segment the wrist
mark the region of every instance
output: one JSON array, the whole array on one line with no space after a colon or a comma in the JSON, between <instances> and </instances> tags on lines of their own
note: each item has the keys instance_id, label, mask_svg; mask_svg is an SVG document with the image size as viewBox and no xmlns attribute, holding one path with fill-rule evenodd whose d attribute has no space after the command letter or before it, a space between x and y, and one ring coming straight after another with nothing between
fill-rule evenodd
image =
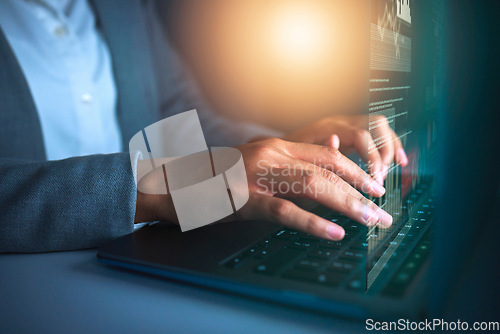
<instances>
[{"instance_id":1,"label":"wrist","mask_svg":"<svg viewBox=\"0 0 500 334\"><path fill-rule=\"evenodd\" d=\"M165 195L147 194L137 191L136 211L134 220L136 223L140 222L155 221L160 220L165 221L178 222L178 221L172 199L169 194Z\"/></svg>"}]
</instances>

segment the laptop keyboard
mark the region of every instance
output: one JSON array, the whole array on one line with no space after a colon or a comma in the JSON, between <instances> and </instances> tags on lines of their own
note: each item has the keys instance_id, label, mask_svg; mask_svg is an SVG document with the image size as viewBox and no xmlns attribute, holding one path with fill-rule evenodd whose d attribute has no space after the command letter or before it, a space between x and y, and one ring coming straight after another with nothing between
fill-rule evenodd
<instances>
[{"instance_id":1,"label":"laptop keyboard","mask_svg":"<svg viewBox=\"0 0 500 334\"><path fill-rule=\"evenodd\" d=\"M384 266L384 275L380 275L389 283L381 292L390 296L398 296L404 293L412 278L424 262L429 252L430 243L427 231L434 208L434 200L431 196L420 201L416 201L424 191L421 188L408 197L402 208L401 216L407 216L400 223L390 228L388 235L374 247L369 238L377 238L376 232L364 226L330 210L320 215L342 226L346 232L343 241L331 241L318 238L305 233L287 228L283 228L254 244L222 263L227 269L238 270L251 266L251 270L258 275L274 276L289 280L324 286L337 287L362 292L366 291L366 273L369 268L373 268L385 253L387 258L387 250L399 235L398 246ZM414 206L410 217L407 213L407 206Z\"/></svg>"}]
</instances>

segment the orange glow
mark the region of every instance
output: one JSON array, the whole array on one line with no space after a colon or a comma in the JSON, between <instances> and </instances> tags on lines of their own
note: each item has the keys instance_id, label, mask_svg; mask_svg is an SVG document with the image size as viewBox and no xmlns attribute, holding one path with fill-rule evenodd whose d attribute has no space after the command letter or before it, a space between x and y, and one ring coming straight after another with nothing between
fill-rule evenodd
<instances>
[{"instance_id":1,"label":"orange glow","mask_svg":"<svg viewBox=\"0 0 500 334\"><path fill-rule=\"evenodd\" d=\"M320 118L341 112L359 112L367 98L368 87L369 45L369 8L364 1L326 0L212 0L208 1L194 1L183 18L180 39L184 53L188 58L206 96L216 110L232 118L249 120L285 130L293 129Z\"/></svg>"},{"instance_id":2,"label":"orange glow","mask_svg":"<svg viewBox=\"0 0 500 334\"><path fill-rule=\"evenodd\" d=\"M269 51L274 54L273 56L279 59L295 66L306 66L317 60L320 56L324 56L327 51L328 47L333 41L333 24L329 20L324 10L310 2L282 3L271 11L268 15L267 29L269 32Z\"/></svg>"}]
</instances>

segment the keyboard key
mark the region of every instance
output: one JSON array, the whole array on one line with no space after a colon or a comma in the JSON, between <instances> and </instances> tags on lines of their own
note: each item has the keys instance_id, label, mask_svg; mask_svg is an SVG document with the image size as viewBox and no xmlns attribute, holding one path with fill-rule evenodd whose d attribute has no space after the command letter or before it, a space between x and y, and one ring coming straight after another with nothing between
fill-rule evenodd
<instances>
[{"instance_id":1,"label":"keyboard key","mask_svg":"<svg viewBox=\"0 0 500 334\"><path fill-rule=\"evenodd\" d=\"M299 237L298 241L303 242L320 242L322 239L319 238L311 235L310 234L302 233Z\"/></svg>"},{"instance_id":2,"label":"keyboard key","mask_svg":"<svg viewBox=\"0 0 500 334\"><path fill-rule=\"evenodd\" d=\"M430 211L425 209L425 208L421 208L423 209L417 210L417 216L420 218L426 219L430 217L429 216L433 213Z\"/></svg>"},{"instance_id":3,"label":"keyboard key","mask_svg":"<svg viewBox=\"0 0 500 334\"><path fill-rule=\"evenodd\" d=\"M316 273L304 271L294 270L289 270L284 275L285 278L309 282L324 285L337 286L345 279L346 275L342 274L334 273Z\"/></svg>"},{"instance_id":4,"label":"keyboard key","mask_svg":"<svg viewBox=\"0 0 500 334\"><path fill-rule=\"evenodd\" d=\"M407 284L411 279L412 278L410 274L408 272L402 271L396 275L394 280L390 283L396 286L399 286Z\"/></svg>"},{"instance_id":5,"label":"keyboard key","mask_svg":"<svg viewBox=\"0 0 500 334\"><path fill-rule=\"evenodd\" d=\"M305 238L301 236L296 241L300 243L307 243L316 244L320 242L321 241L320 239L311 237L312 238Z\"/></svg>"},{"instance_id":6,"label":"keyboard key","mask_svg":"<svg viewBox=\"0 0 500 334\"><path fill-rule=\"evenodd\" d=\"M235 268L239 267L242 263L244 259L245 258L240 257L236 257L228 261L225 265L228 268Z\"/></svg>"},{"instance_id":7,"label":"keyboard key","mask_svg":"<svg viewBox=\"0 0 500 334\"><path fill-rule=\"evenodd\" d=\"M402 250L398 250L396 251L392 254L392 258L396 261L400 259L406 255L404 251Z\"/></svg>"},{"instance_id":8,"label":"keyboard key","mask_svg":"<svg viewBox=\"0 0 500 334\"><path fill-rule=\"evenodd\" d=\"M350 222L350 220L344 217L336 217L332 219L329 220L336 224L340 226L344 226Z\"/></svg>"},{"instance_id":9,"label":"keyboard key","mask_svg":"<svg viewBox=\"0 0 500 334\"><path fill-rule=\"evenodd\" d=\"M403 264L401 268L400 268L387 286L384 290L384 294L392 296L399 296L403 295L409 285L417 272L422 265L425 261L428 255L430 242L426 240L421 240L415 249L411 253L407 260Z\"/></svg>"},{"instance_id":10,"label":"keyboard key","mask_svg":"<svg viewBox=\"0 0 500 334\"><path fill-rule=\"evenodd\" d=\"M317 271L322 267L324 263L320 261L313 260L307 259L302 259L304 260L300 260L295 264L294 268L300 270L312 271L316 272Z\"/></svg>"},{"instance_id":11,"label":"keyboard key","mask_svg":"<svg viewBox=\"0 0 500 334\"><path fill-rule=\"evenodd\" d=\"M256 253L254 256L255 259L262 259L266 257L268 254L269 256L269 251L266 249L262 250L261 250L257 252Z\"/></svg>"},{"instance_id":12,"label":"keyboard key","mask_svg":"<svg viewBox=\"0 0 500 334\"><path fill-rule=\"evenodd\" d=\"M311 251L307 255L308 257L313 258L324 260L326 260L332 258L337 252L331 250L325 249L319 249Z\"/></svg>"},{"instance_id":13,"label":"keyboard key","mask_svg":"<svg viewBox=\"0 0 500 334\"><path fill-rule=\"evenodd\" d=\"M284 248L285 243L279 240L273 239L267 239L263 241L262 241L250 248L247 252L256 259L262 259L270 255L271 254L275 253L279 250ZM245 251L243 254L247 254ZM253 248L254 252L251 251Z\"/></svg>"},{"instance_id":14,"label":"keyboard key","mask_svg":"<svg viewBox=\"0 0 500 334\"><path fill-rule=\"evenodd\" d=\"M356 266L353 262L347 261L338 260L333 262L326 268L330 271L343 272L349 272L353 270Z\"/></svg>"},{"instance_id":15,"label":"keyboard key","mask_svg":"<svg viewBox=\"0 0 500 334\"><path fill-rule=\"evenodd\" d=\"M406 234L406 236L404 240L409 241L410 241L417 235L417 231L411 230Z\"/></svg>"},{"instance_id":16,"label":"keyboard key","mask_svg":"<svg viewBox=\"0 0 500 334\"><path fill-rule=\"evenodd\" d=\"M256 244L256 247L260 248L264 247L268 247L276 243L276 240L274 239L266 239Z\"/></svg>"},{"instance_id":17,"label":"keyboard key","mask_svg":"<svg viewBox=\"0 0 500 334\"><path fill-rule=\"evenodd\" d=\"M339 257L340 259L354 261L360 261L366 258L366 254L365 254L361 252L346 250L348 251L343 252Z\"/></svg>"},{"instance_id":18,"label":"keyboard key","mask_svg":"<svg viewBox=\"0 0 500 334\"><path fill-rule=\"evenodd\" d=\"M349 245L349 249L351 249L365 251L368 249L368 243L367 243L362 240L355 240Z\"/></svg>"},{"instance_id":19,"label":"keyboard key","mask_svg":"<svg viewBox=\"0 0 500 334\"><path fill-rule=\"evenodd\" d=\"M421 224L417 223L413 225L411 229L411 232L415 232L413 233L417 234L423 230L424 226Z\"/></svg>"},{"instance_id":20,"label":"keyboard key","mask_svg":"<svg viewBox=\"0 0 500 334\"><path fill-rule=\"evenodd\" d=\"M290 248L301 249L311 249L313 245L313 243L309 242L303 242L295 241L291 243L286 246Z\"/></svg>"},{"instance_id":21,"label":"keyboard key","mask_svg":"<svg viewBox=\"0 0 500 334\"><path fill-rule=\"evenodd\" d=\"M319 247L321 248L334 249L338 249L342 248L345 244L344 242L340 241L330 241L324 240L324 241L320 243Z\"/></svg>"},{"instance_id":22,"label":"keyboard key","mask_svg":"<svg viewBox=\"0 0 500 334\"><path fill-rule=\"evenodd\" d=\"M245 257L250 257L254 255L257 251L257 248L253 247L253 248L248 249L241 254Z\"/></svg>"},{"instance_id":23,"label":"keyboard key","mask_svg":"<svg viewBox=\"0 0 500 334\"><path fill-rule=\"evenodd\" d=\"M404 266L403 269L406 273L412 274L416 271L418 263L416 261L410 260L411 261L407 261Z\"/></svg>"},{"instance_id":24,"label":"keyboard key","mask_svg":"<svg viewBox=\"0 0 500 334\"><path fill-rule=\"evenodd\" d=\"M275 274L277 271L288 264L298 256L303 253L301 250L295 249L284 248L276 253L271 255L261 264L255 267L254 271L258 273L266 274L271 275Z\"/></svg>"},{"instance_id":25,"label":"keyboard key","mask_svg":"<svg viewBox=\"0 0 500 334\"><path fill-rule=\"evenodd\" d=\"M344 229L347 231L357 231L366 230L366 227L358 223L352 222L350 222L344 225Z\"/></svg>"},{"instance_id":26,"label":"keyboard key","mask_svg":"<svg viewBox=\"0 0 500 334\"><path fill-rule=\"evenodd\" d=\"M351 280L347 285L347 289L351 290L352 291L356 291L360 292L365 290L365 287L363 282L359 279L353 279L355 280Z\"/></svg>"},{"instance_id":27,"label":"keyboard key","mask_svg":"<svg viewBox=\"0 0 500 334\"><path fill-rule=\"evenodd\" d=\"M345 234L343 240L347 241L352 239L359 235L359 231L347 230L346 229Z\"/></svg>"},{"instance_id":28,"label":"keyboard key","mask_svg":"<svg viewBox=\"0 0 500 334\"><path fill-rule=\"evenodd\" d=\"M298 233L297 231L287 230L286 229L277 233L274 237L281 240L288 241L293 241L297 239L298 237Z\"/></svg>"}]
</instances>

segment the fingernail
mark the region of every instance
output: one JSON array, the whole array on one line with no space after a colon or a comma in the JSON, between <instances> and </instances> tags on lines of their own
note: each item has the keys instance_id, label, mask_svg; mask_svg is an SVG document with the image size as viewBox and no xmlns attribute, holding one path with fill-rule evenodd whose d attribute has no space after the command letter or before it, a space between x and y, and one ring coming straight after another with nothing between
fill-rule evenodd
<instances>
[{"instance_id":1,"label":"fingernail","mask_svg":"<svg viewBox=\"0 0 500 334\"><path fill-rule=\"evenodd\" d=\"M340 240L344 238L345 234L345 232L343 228L337 225L333 224L329 224L327 228L327 231L328 237L334 240Z\"/></svg>"},{"instance_id":2,"label":"fingernail","mask_svg":"<svg viewBox=\"0 0 500 334\"><path fill-rule=\"evenodd\" d=\"M371 226L377 224L379 220L378 214L367 206L366 205L363 209L363 220L366 225Z\"/></svg>"},{"instance_id":3,"label":"fingernail","mask_svg":"<svg viewBox=\"0 0 500 334\"><path fill-rule=\"evenodd\" d=\"M385 211L382 209L378 208L377 211L377 212L379 219L379 224L383 227L387 228L391 226L393 221L393 217Z\"/></svg>"},{"instance_id":4,"label":"fingernail","mask_svg":"<svg viewBox=\"0 0 500 334\"><path fill-rule=\"evenodd\" d=\"M381 196L384 194L385 194L385 188L377 181L373 182L371 184L372 193L373 192L378 195Z\"/></svg>"},{"instance_id":5,"label":"fingernail","mask_svg":"<svg viewBox=\"0 0 500 334\"><path fill-rule=\"evenodd\" d=\"M334 148L339 149L340 145L340 140L338 136L337 135L333 135L333 146Z\"/></svg>"},{"instance_id":6,"label":"fingernail","mask_svg":"<svg viewBox=\"0 0 500 334\"><path fill-rule=\"evenodd\" d=\"M404 150L405 149L400 148L398 151L398 158L401 165L406 166L408 163L408 159Z\"/></svg>"}]
</instances>

